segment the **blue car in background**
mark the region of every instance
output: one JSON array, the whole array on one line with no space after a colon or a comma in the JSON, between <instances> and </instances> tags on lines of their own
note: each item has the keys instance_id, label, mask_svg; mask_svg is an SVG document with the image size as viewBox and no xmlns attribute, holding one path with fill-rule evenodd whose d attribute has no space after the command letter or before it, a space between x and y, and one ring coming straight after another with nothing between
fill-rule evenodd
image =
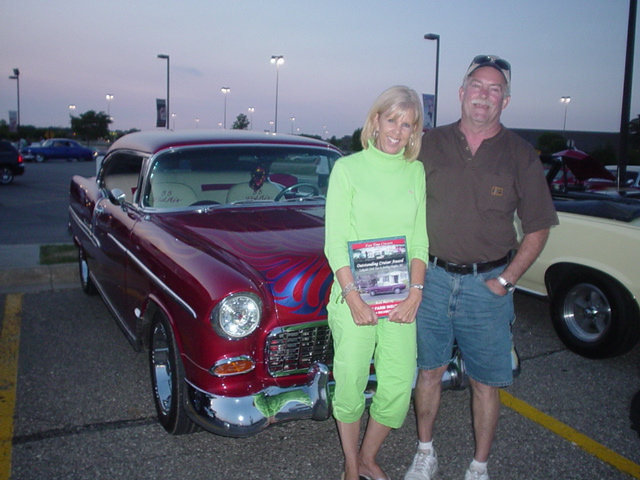
<instances>
[{"instance_id":1,"label":"blue car in background","mask_svg":"<svg viewBox=\"0 0 640 480\"><path fill-rule=\"evenodd\" d=\"M64 159L68 161L90 161L94 159L94 151L81 145L76 141L68 139L54 139L45 140L40 146L31 146L23 148L20 152L25 160L34 160L37 162L43 162L50 159Z\"/></svg>"}]
</instances>

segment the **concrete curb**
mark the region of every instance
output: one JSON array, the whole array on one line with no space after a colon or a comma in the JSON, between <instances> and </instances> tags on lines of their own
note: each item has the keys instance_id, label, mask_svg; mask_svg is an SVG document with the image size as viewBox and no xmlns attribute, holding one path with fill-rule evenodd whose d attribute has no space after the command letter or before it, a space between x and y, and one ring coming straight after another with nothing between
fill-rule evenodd
<instances>
[{"instance_id":1,"label":"concrete curb","mask_svg":"<svg viewBox=\"0 0 640 480\"><path fill-rule=\"evenodd\" d=\"M0 294L42 291L50 291L73 288L79 286L79 276L77 263L68 263L64 264L45 265L23 268L8 268L0 270Z\"/></svg>"}]
</instances>

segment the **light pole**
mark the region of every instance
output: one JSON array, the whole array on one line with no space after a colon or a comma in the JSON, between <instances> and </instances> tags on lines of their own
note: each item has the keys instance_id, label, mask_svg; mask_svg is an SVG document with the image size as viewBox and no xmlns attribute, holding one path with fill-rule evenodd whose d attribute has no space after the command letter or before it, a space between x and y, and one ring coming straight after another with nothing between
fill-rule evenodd
<instances>
[{"instance_id":1,"label":"light pole","mask_svg":"<svg viewBox=\"0 0 640 480\"><path fill-rule=\"evenodd\" d=\"M250 130L252 130L253 124L253 114L255 110L255 108L254 107L250 107L249 106L248 111L250 115Z\"/></svg>"},{"instance_id":2,"label":"light pole","mask_svg":"<svg viewBox=\"0 0 640 480\"><path fill-rule=\"evenodd\" d=\"M106 94L106 98L108 105L108 109L107 111L108 117L110 120L110 104L111 100L115 97L111 94Z\"/></svg>"},{"instance_id":3,"label":"light pole","mask_svg":"<svg viewBox=\"0 0 640 480\"><path fill-rule=\"evenodd\" d=\"M565 106L564 116L563 131L566 131L566 125L567 111L568 105L571 100L571 96L565 96L561 97L560 102L564 104Z\"/></svg>"},{"instance_id":4,"label":"light pole","mask_svg":"<svg viewBox=\"0 0 640 480\"><path fill-rule=\"evenodd\" d=\"M197 128L199 127L199 123L200 119L199 118L195 118L196 129Z\"/></svg>"},{"instance_id":5,"label":"light pole","mask_svg":"<svg viewBox=\"0 0 640 480\"><path fill-rule=\"evenodd\" d=\"M176 113L172 113L171 116L171 117L173 120L173 129L175 130L176 117L177 115Z\"/></svg>"},{"instance_id":6,"label":"light pole","mask_svg":"<svg viewBox=\"0 0 640 480\"><path fill-rule=\"evenodd\" d=\"M221 91L224 95L224 116L223 120L224 128L225 130L227 128L226 117L227 97L227 95L230 91L230 87L223 87L222 86Z\"/></svg>"},{"instance_id":7,"label":"light pole","mask_svg":"<svg viewBox=\"0 0 640 480\"><path fill-rule=\"evenodd\" d=\"M423 35L426 40L436 40L436 56L435 79L434 107L433 118L433 127L437 127L437 115L438 93L439 65L440 39L440 35L433 33Z\"/></svg>"},{"instance_id":8,"label":"light pole","mask_svg":"<svg viewBox=\"0 0 640 480\"><path fill-rule=\"evenodd\" d=\"M169 122L170 104L169 100L170 92L170 59L169 55L163 54L158 54L156 58L166 59L167 63L167 79L166 86L167 84L166 101L166 128L170 130Z\"/></svg>"},{"instance_id":9,"label":"light pole","mask_svg":"<svg viewBox=\"0 0 640 480\"><path fill-rule=\"evenodd\" d=\"M291 123L291 134L293 134L294 126L295 117L291 116L293 117L290 117Z\"/></svg>"},{"instance_id":10,"label":"light pole","mask_svg":"<svg viewBox=\"0 0 640 480\"><path fill-rule=\"evenodd\" d=\"M19 132L20 128L20 98L19 79L20 73L18 68L14 68L13 71L14 75L13 75L8 78L13 79L15 79L17 83L17 129Z\"/></svg>"},{"instance_id":11,"label":"light pole","mask_svg":"<svg viewBox=\"0 0 640 480\"><path fill-rule=\"evenodd\" d=\"M272 56L270 62L276 65L276 85L275 108L274 129L274 133L277 133L278 106L278 100L279 78L279 66L284 62L284 58L281 54L276 56Z\"/></svg>"},{"instance_id":12,"label":"light pole","mask_svg":"<svg viewBox=\"0 0 640 480\"><path fill-rule=\"evenodd\" d=\"M76 108L76 106L75 104L71 104L70 106L69 104L69 108L70 122L72 122L73 116L73 114Z\"/></svg>"}]
</instances>

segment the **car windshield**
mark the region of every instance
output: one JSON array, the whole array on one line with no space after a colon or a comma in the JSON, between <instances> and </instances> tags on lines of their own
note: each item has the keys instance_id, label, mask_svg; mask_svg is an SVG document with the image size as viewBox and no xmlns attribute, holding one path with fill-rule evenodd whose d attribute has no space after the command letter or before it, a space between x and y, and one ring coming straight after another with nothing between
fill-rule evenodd
<instances>
[{"instance_id":1,"label":"car windshield","mask_svg":"<svg viewBox=\"0 0 640 480\"><path fill-rule=\"evenodd\" d=\"M217 146L176 148L159 154L153 159L143 197L145 207L160 208L170 208L209 205L221 205L294 200L298 201L321 198L326 194L329 174L340 153L324 148L270 145L249 146Z\"/></svg>"}]
</instances>

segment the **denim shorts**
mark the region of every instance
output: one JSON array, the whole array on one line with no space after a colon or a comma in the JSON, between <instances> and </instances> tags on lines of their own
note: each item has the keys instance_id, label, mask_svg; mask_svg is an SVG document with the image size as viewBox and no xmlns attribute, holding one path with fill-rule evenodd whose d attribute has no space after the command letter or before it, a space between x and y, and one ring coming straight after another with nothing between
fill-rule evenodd
<instances>
[{"instance_id":1,"label":"denim shorts","mask_svg":"<svg viewBox=\"0 0 640 480\"><path fill-rule=\"evenodd\" d=\"M511 350L512 346L511 326L515 319L513 296L511 292L503 296L493 293L486 285L486 280L497 277L504 270L504 266L482 274L470 274L464 275L450 273L430 262L428 267L422 299L417 315L418 368L426 370L432 370L448 364L451 358L453 345L457 342L463 357L467 374L473 379L485 385L499 387L511 385L513 381Z\"/></svg>"}]
</instances>

